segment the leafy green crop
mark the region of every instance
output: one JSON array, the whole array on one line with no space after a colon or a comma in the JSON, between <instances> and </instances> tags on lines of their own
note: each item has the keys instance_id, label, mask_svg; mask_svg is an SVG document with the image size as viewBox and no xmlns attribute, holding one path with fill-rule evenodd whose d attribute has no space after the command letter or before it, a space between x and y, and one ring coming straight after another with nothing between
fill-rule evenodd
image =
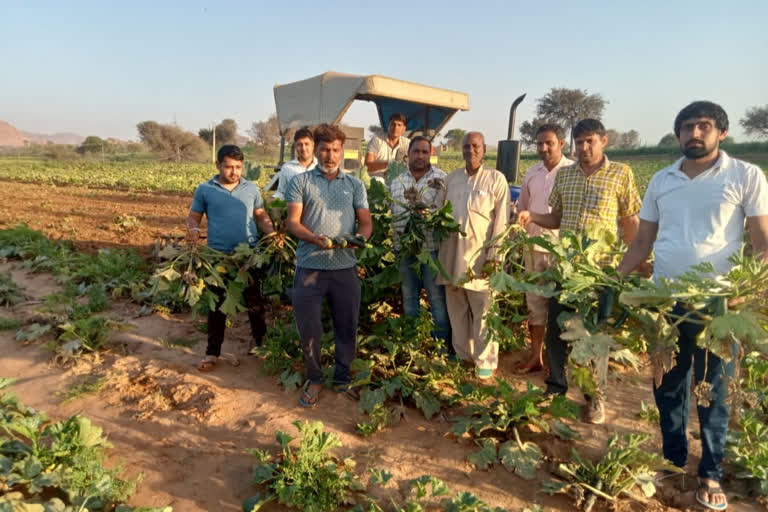
<instances>
[{"instance_id":1,"label":"leafy green crop","mask_svg":"<svg viewBox=\"0 0 768 512\"><path fill-rule=\"evenodd\" d=\"M280 455L274 456L263 450L253 449L248 452L257 459L253 472L253 483L259 485L266 485L267 492L260 504L276 499L280 503L305 512L326 512L335 511L340 506L351 502L351 492L364 490L352 471L355 465L352 459L340 460L331 453L333 449L342 446L337 434L324 432L322 422L301 422L297 421L293 423L301 436L298 447L291 447L292 437L279 430L276 435L280 448Z\"/></svg>"},{"instance_id":2,"label":"leafy green crop","mask_svg":"<svg viewBox=\"0 0 768 512\"><path fill-rule=\"evenodd\" d=\"M62 421L50 422L45 414L24 406L12 392L0 394L0 510L18 510L48 512L84 512L108 510L128 498L133 492L135 484L118 477L119 469L107 469L103 467L109 444L102 434L102 429L92 424L87 418L77 415ZM0 389L12 384L12 379L0 379ZM128 511L133 509L124 507L116 510Z\"/></svg>"},{"instance_id":3,"label":"leafy green crop","mask_svg":"<svg viewBox=\"0 0 768 512\"><path fill-rule=\"evenodd\" d=\"M679 472L683 471L658 455L642 448L643 443L648 440L649 435L631 434L625 436L622 442L615 433L606 442L606 451L600 461L592 462L582 458L575 449L572 454L572 462L558 465L558 473L566 480L544 482L543 489L548 493L569 492L577 507L586 511L590 511L598 497L613 502L622 494L627 493L637 485L647 497L653 496L656 490L653 480L656 471L665 470Z\"/></svg>"},{"instance_id":4,"label":"leafy green crop","mask_svg":"<svg viewBox=\"0 0 768 512\"><path fill-rule=\"evenodd\" d=\"M0 272L0 306L13 306L24 301L25 297L22 290L17 283L14 282L10 273L8 272Z\"/></svg>"}]
</instances>

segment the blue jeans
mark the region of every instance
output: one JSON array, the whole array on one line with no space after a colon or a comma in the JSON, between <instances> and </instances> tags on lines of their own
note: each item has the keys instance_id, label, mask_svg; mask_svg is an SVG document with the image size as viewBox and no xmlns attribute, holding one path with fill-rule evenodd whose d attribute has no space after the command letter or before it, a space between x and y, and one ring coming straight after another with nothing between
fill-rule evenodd
<instances>
[{"instance_id":1,"label":"blue jeans","mask_svg":"<svg viewBox=\"0 0 768 512\"><path fill-rule=\"evenodd\" d=\"M447 311L444 286L436 284L436 275L427 264L419 264L415 256L401 259L399 268L402 278L402 294L405 317L418 317L420 313L420 301L421 289L425 288L430 305L430 309L436 328L432 333L434 337L445 341L447 348L452 348L451 341L451 328ZM436 261L438 256L437 251L432 251L431 255ZM420 275L413 267L419 265Z\"/></svg>"},{"instance_id":2,"label":"blue jeans","mask_svg":"<svg viewBox=\"0 0 768 512\"><path fill-rule=\"evenodd\" d=\"M654 395L660 414L660 424L662 435L664 457L680 468L686 466L688 453L687 430L691 392L691 372L694 371L695 383L704 379L712 385L712 399L709 407L697 406L702 447L702 456L698 470L698 476L721 482L723 474L721 464L724 453L730 409L726 403L727 389L726 375L732 376L734 372L734 360L727 364L710 352L706 358L706 377L705 374L705 356L707 352L696 345L696 338L703 326L683 321L678 327L679 333L678 343L679 349L674 367L665 374L659 387L654 387ZM673 315L680 316L686 311L678 304L673 311Z\"/></svg>"}]
</instances>

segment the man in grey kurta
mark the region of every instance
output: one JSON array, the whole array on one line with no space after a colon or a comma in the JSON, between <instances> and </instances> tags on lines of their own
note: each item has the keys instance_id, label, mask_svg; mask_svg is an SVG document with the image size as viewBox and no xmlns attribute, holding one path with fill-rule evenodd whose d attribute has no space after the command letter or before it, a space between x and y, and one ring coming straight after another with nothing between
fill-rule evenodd
<instances>
[{"instance_id":1,"label":"man in grey kurta","mask_svg":"<svg viewBox=\"0 0 768 512\"><path fill-rule=\"evenodd\" d=\"M335 348L334 390L351 395L349 366L354 358L361 293L357 272L354 248L335 247L332 242L333 238L345 235L360 235L367 240L372 233L372 224L365 188L360 180L341 171L339 166L343 157L344 134L337 126L321 125L314 132L318 167L297 176L291 181L286 197L288 205L288 230L300 240L297 249L297 264L292 299L296 322L303 350L307 379L299 404L308 408L316 405L322 387L323 375L321 366L322 312L323 300L327 300L333 321Z\"/></svg>"}]
</instances>

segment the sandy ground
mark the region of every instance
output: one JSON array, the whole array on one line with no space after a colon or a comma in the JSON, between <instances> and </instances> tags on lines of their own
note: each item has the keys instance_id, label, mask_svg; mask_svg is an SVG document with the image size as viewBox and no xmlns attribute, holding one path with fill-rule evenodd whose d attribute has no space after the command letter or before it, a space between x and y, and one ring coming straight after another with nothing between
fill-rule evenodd
<instances>
[{"instance_id":1,"label":"sandy ground","mask_svg":"<svg viewBox=\"0 0 768 512\"><path fill-rule=\"evenodd\" d=\"M354 402L326 391L315 410L298 407L298 393L283 391L276 377L262 375L258 359L246 355L249 335L246 316L239 317L228 332L223 350L240 365L220 364L213 373L201 373L194 369L205 349L205 336L194 327L197 320L192 314L138 316L139 306L128 302L114 302L107 314L132 328L112 334L110 350L65 367L54 364L39 342L25 346L14 339L14 331L0 332L0 376L19 379L12 388L26 404L45 411L56 419L81 412L103 427L114 447L111 463L122 464L127 477L143 477L131 503L137 505L172 505L177 512L239 511L241 502L259 490L250 484L252 460L246 448L276 449L275 434L278 429L294 435L293 420L319 420L340 436L344 446L337 453L357 460L357 472L366 481L368 468L383 468L393 473L396 485L387 488L394 497L402 496L405 481L427 473L445 481L453 491L468 490L489 503L515 512L537 503L545 510L569 511L575 508L566 496L549 496L539 492L540 482L551 478L552 462L540 470L535 481L524 481L500 467L480 472L466 462L466 456L477 449L471 441L451 439L448 418L461 410L450 411L429 422L417 410L408 410L404 423L365 439L354 434L354 425L363 419ZM23 221L52 235L72 237L85 247L118 246L149 248L156 234L177 231L188 208L189 197L18 184L5 182L6 193L0 198L0 211L12 213L0 221L0 229ZM577 422L568 422L582 437L572 445L553 438L535 438L550 458L567 458L572 446L588 457L597 457L610 433L649 432L655 435L648 449L661 450L656 427L636 418L641 399L652 404L650 381L646 370L638 375L625 375L611 382L606 425L592 426ZM0 270L11 271L15 281L23 287L30 302L1 312L24 322L33 317L40 298L59 289L51 275L29 275L12 262L1 263ZM693 501L693 476L689 476L687 490L672 489L649 501L622 500L615 509L639 511L698 510ZM101 391L64 404L56 393L67 388L83 375L104 376L107 382ZM142 217L142 229L127 235L111 228L113 216L126 213ZM503 354L499 374L510 380L521 380L510 371L523 354ZM750 500L732 503L729 510L748 512L767 508ZM689 474L694 476L700 444L693 439ZM66 234L56 222L70 217L77 230ZM190 348L171 346L170 341L181 337L194 343ZM531 377L534 384L543 385L541 373ZM285 509L272 503L262 510L275 511ZM570 398L582 402L575 390ZM693 417L690 431L698 427ZM609 510L602 502L596 509Z\"/></svg>"}]
</instances>

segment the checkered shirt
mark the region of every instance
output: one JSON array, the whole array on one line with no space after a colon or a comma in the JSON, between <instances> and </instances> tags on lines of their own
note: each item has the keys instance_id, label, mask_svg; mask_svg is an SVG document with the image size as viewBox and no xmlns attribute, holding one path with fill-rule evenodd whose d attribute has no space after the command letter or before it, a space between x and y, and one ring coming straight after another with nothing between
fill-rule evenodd
<instances>
[{"instance_id":1,"label":"checkered shirt","mask_svg":"<svg viewBox=\"0 0 768 512\"><path fill-rule=\"evenodd\" d=\"M429 171L416 182L411 172L405 172L393 180L389 186L390 196L396 201L409 204L404 192L412 187L419 191L421 202L439 208L443 206L445 199L445 188L434 188L429 186L429 182L434 179L440 179L445 183L446 173L438 168L431 166ZM400 249L399 236L404 232L409 217L401 215L407 210L401 205L393 201L391 208L393 217L394 245L396 250ZM422 250L433 251L439 249L431 232L426 232Z\"/></svg>"},{"instance_id":2,"label":"checkered shirt","mask_svg":"<svg viewBox=\"0 0 768 512\"><path fill-rule=\"evenodd\" d=\"M560 169L549 199L549 205L554 209L562 212L560 229L584 233L599 230L608 230L617 235L618 230L618 220L638 213L642 205L631 168L625 164L610 161L606 157L602 166L587 178L578 164Z\"/></svg>"}]
</instances>

